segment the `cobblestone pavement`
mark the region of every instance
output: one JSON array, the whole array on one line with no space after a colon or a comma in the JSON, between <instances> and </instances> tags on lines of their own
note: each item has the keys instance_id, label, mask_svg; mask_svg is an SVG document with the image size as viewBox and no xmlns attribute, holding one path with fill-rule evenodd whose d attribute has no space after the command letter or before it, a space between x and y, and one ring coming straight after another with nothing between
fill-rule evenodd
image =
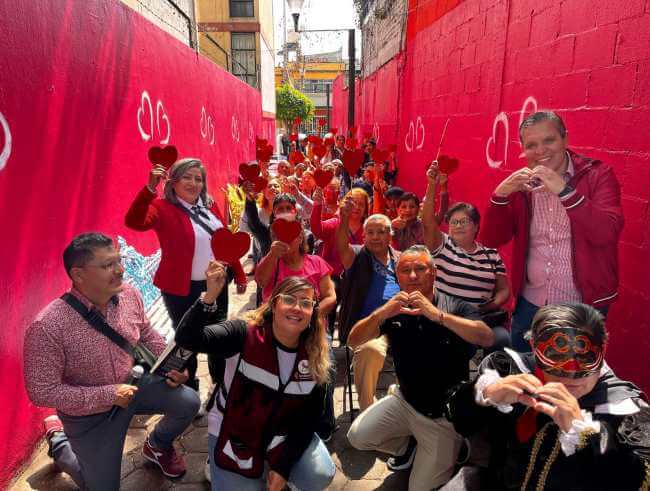
<instances>
[{"instance_id":1,"label":"cobblestone pavement","mask_svg":"<svg viewBox=\"0 0 650 491\"><path fill-rule=\"evenodd\" d=\"M126 439L121 472L121 487L122 491L177 490L210 490L209 484L204 477L204 469L207 456L207 417L197 419L176 442L176 447L186 460L188 471L182 478L173 480L165 478L156 467L144 460L141 455L141 448L147 433L161 416L136 416L133 420ZM329 489L350 491L361 490L406 490L408 483L408 472L391 473L385 466L386 456L375 452L363 452L353 449L347 441L346 434L350 425L349 408L343 414L343 394L345 355L343 348L334 348L339 368L335 393L335 413L339 427L328 445L337 468L337 473ZM57 491L69 491L77 489L73 482L64 474L56 472L47 453L47 444L43 441L36 450L29 465L23 470L10 487L12 491L38 490ZM254 305L254 292L240 296L231 289L230 316L237 316ZM209 388L207 362L203 355L200 360L198 373L201 379L201 394L203 401L207 398ZM392 373L382 374L379 384L378 395L383 395L392 381ZM356 408L356 392L353 400Z\"/></svg>"}]
</instances>

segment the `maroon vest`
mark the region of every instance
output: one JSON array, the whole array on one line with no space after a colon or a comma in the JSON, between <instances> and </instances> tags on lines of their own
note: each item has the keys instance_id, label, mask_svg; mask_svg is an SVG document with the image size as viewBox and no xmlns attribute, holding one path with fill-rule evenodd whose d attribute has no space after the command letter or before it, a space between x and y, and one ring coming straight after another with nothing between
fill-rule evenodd
<instances>
[{"instance_id":1,"label":"maroon vest","mask_svg":"<svg viewBox=\"0 0 650 491\"><path fill-rule=\"evenodd\" d=\"M298 414L304 406L316 383L310 372L304 343L300 344L291 376L285 385L280 380L277 352L270 325L258 326L248 326L247 337L231 385L225 398L224 416L214 453L215 462L219 467L249 478L259 478L263 472L265 459L272 465L282 456L284 443Z\"/></svg>"}]
</instances>

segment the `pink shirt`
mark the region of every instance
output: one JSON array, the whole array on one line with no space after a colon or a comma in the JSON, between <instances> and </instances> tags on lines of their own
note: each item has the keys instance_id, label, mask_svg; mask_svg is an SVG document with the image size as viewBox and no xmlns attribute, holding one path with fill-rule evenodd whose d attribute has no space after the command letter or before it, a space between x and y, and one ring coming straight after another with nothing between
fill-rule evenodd
<instances>
[{"instance_id":1,"label":"pink shirt","mask_svg":"<svg viewBox=\"0 0 650 491\"><path fill-rule=\"evenodd\" d=\"M264 302L269 298L274 287L284 279L290 276L297 276L306 279L314 286L316 297L320 299L320 282L323 277L332 273L332 268L324 259L319 256L306 254L303 259L303 264L301 268L296 270L290 269L283 260L278 260L278 265L273 271L272 281L269 282L263 290L262 295ZM277 281L273 281L276 277L277 272Z\"/></svg>"},{"instance_id":2,"label":"pink shirt","mask_svg":"<svg viewBox=\"0 0 650 491\"><path fill-rule=\"evenodd\" d=\"M541 190L532 192L532 204L533 210L530 229L530 239L526 270L526 279L522 295L530 302L538 306L561 302L581 302L581 296L574 282L572 244L572 239L570 223L566 210L558 196L545 190ZM574 172L573 164L569 158L569 165L564 177L565 181L569 181Z\"/></svg>"},{"instance_id":3,"label":"pink shirt","mask_svg":"<svg viewBox=\"0 0 650 491\"><path fill-rule=\"evenodd\" d=\"M123 383L128 379L133 363L132 357L92 327L71 307L61 299L56 299L41 311L26 331L24 345L24 375L27 392L33 403L43 407L52 407L70 416L80 416L94 414L110 410L115 399L116 385ZM142 300L138 291L130 285L125 285L122 292L109 302L106 319L110 326L122 335L132 344L136 344L139 340L157 356L163 351L166 345L165 341L151 326L145 314ZM93 304L74 288L70 292L90 308Z\"/></svg>"}]
</instances>

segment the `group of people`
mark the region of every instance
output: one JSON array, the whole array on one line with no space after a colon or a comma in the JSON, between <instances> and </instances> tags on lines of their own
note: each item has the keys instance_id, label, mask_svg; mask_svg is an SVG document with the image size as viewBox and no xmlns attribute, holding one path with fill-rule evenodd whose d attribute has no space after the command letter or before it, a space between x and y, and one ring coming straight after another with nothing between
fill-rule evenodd
<instances>
[{"instance_id":1,"label":"group of people","mask_svg":"<svg viewBox=\"0 0 650 491\"><path fill-rule=\"evenodd\" d=\"M237 226L253 235L253 272L257 290L257 308L236 319L228 319L228 283L234 280L239 295L247 291L247 277L240 261L216 261L210 240L216 230L230 225L208 192L205 168L198 159L180 159L169 170L156 165L126 214L125 226L138 231L154 230L163 252L155 279L176 331L175 344L194 353L207 353L214 389L208 401L199 400L195 354L183 370L170 370L165 377L148 372L138 379L133 372L143 350L160 357L167 343L151 326L137 290L122 282L124 270L112 239L98 232L77 235L63 252L63 265L73 284L70 291L44 308L25 333L25 385L36 405L57 409L44 422L50 453L59 469L68 473L82 490L118 490L121 458L130 419L136 414L163 414L144 444L142 454L171 478L183 475L187 466L172 444L198 414L208 413L208 476L213 490L327 489L337 471L326 444L336 428L332 399L334 375L333 336L353 352L352 369L361 411L346 434L353 448L389 453L388 467L396 471L410 469L409 490L540 489L647 489L650 481L650 411L644 394L632 383L618 379L606 362L606 316L618 293L617 246L623 223L619 185L610 166L570 151L564 123L554 112L540 110L523 120L519 133L527 164L496 186L482 217L476 204L449 201L450 179L434 161L426 172L427 188L423 199L394 185L397 167L394 157L375 163L375 141L364 141L365 163L351 174L343 163L346 137L330 135L325 156L310 155L308 141L302 161L279 161L275 174L262 165L268 184L259 194L252 182L240 182L246 205ZM393 358L396 380L385 396L376 401L377 380L388 356ZM512 242L512 262L508 271L497 249ZM331 180L321 188L313 175L331 171ZM285 243L280 224L295 231ZM470 361L479 359L477 374L471 375Z\"/></svg>"}]
</instances>

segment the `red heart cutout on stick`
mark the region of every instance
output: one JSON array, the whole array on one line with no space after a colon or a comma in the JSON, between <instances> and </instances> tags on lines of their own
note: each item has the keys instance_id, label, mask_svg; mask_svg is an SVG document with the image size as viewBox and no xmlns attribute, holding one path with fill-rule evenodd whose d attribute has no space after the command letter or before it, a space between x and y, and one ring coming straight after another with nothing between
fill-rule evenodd
<instances>
[{"instance_id":1,"label":"red heart cutout on stick","mask_svg":"<svg viewBox=\"0 0 650 491\"><path fill-rule=\"evenodd\" d=\"M373 161L379 163L383 163L387 160L389 156L388 152L384 150L380 150L376 149L376 150L372 152L371 157Z\"/></svg>"},{"instance_id":2,"label":"red heart cutout on stick","mask_svg":"<svg viewBox=\"0 0 650 491\"><path fill-rule=\"evenodd\" d=\"M253 184L253 188L256 193L260 192L266 188L268 184L268 180L261 176L259 176L254 179Z\"/></svg>"},{"instance_id":3,"label":"red heart cutout on stick","mask_svg":"<svg viewBox=\"0 0 650 491\"><path fill-rule=\"evenodd\" d=\"M296 117L294 120L294 124L296 125L300 125L302 121L300 117Z\"/></svg>"},{"instance_id":4,"label":"red heart cutout on stick","mask_svg":"<svg viewBox=\"0 0 650 491\"><path fill-rule=\"evenodd\" d=\"M321 138L316 135L309 135L307 138L308 142L316 145L320 145L322 142Z\"/></svg>"},{"instance_id":5,"label":"red heart cutout on stick","mask_svg":"<svg viewBox=\"0 0 650 491\"><path fill-rule=\"evenodd\" d=\"M338 132L338 128L334 128L336 127L332 128L329 128L329 133L333 133L331 134L336 135Z\"/></svg>"},{"instance_id":6,"label":"red heart cutout on stick","mask_svg":"<svg viewBox=\"0 0 650 491\"><path fill-rule=\"evenodd\" d=\"M356 135L358 128L355 126L354 126L349 129L349 134L353 136Z\"/></svg>"},{"instance_id":7,"label":"red heart cutout on stick","mask_svg":"<svg viewBox=\"0 0 650 491\"><path fill-rule=\"evenodd\" d=\"M324 144L327 145L333 146L335 144L335 140L333 137L329 137L324 139Z\"/></svg>"},{"instance_id":8,"label":"red heart cutout on stick","mask_svg":"<svg viewBox=\"0 0 650 491\"><path fill-rule=\"evenodd\" d=\"M257 160L264 162L269 162L273 154L273 149L272 145L264 145L259 147L256 150L256 156Z\"/></svg>"},{"instance_id":9,"label":"red heart cutout on stick","mask_svg":"<svg viewBox=\"0 0 650 491\"><path fill-rule=\"evenodd\" d=\"M344 166L347 171L351 176L356 175L359 169L363 163L365 154L361 149L352 150L346 149L342 155L342 159Z\"/></svg>"},{"instance_id":10,"label":"red heart cutout on stick","mask_svg":"<svg viewBox=\"0 0 650 491\"><path fill-rule=\"evenodd\" d=\"M352 149L356 149L358 146L358 140L355 138L348 138L346 141L346 148Z\"/></svg>"},{"instance_id":11,"label":"red heart cutout on stick","mask_svg":"<svg viewBox=\"0 0 650 491\"><path fill-rule=\"evenodd\" d=\"M319 119L318 123L320 127L323 127L327 125L327 119L323 118Z\"/></svg>"},{"instance_id":12,"label":"red heart cutout on stick","mask_svg":"<svg viewBox=\"0 0 650 491\"><path fill-rule=\"evenodd\" d=\"M259 176L260 172L260 166L257 164L252 164L242 163L239 167L240 174L244 180L253 182Z\"/></svg>"},{"instance_id":13,"label":"red heart cutout on stick","mask_svg":"<svg viewBox=\"0 0 650 491\"><path fill-rule=\"evenodd\" d=\"M302 231L302 228L300 222L295 220L291 221L283 218L276 218L271 227L277 239L285 243L290 244L299 236Z\"/></svg>"},{"instance_id":14,"label":"red heart cutout on stick","mask_svg":"<svg viewBox=\"0 0 650 491\"><path fill-rule=\"evenodd\" d=\"M211 247L216 260L225 262L231 264L236 262L248 252L251 240L249 234L241 231L233 234L226 228L220 228L212 235L211 242Z\"/></svg>"},{"instance_id":15,"label":"red heart cutout on stick","mask_svg":"<svg viewBox=\"0 0 650 491\"><path fill-rule=\"evenodd\" d=\"M319 168L314 171L314 178L317 184L321 188L325 188L331 181L334 175L332 171L325 171Z\"/></svg>"},{"instance_id":16,"label":"red heart cutout on stick","mask_svg":"<svg viewBox=\"0 0 650 491\"><path fill-rule=\"evenodd\" d=\"M299 151L292 151L290 154L288 159L291 164L295 165L299 163L303 163L305 159L305 157L303 153Z\"/></svg>"},{"instance_id":17,"label":"red heart cutout on stick","mask_svg":"<svg viewBox=\"0 0 650 491\"><path fill-rule=\"evenodd\" d=\"M168 171L178 158L178 153L177 148L173 145L169 145L163 148L155 146L150 148L148 151L148 157L152 164L156 165L160 165L166 168Z\"/></svg>"},{"instance_id":18,"label":"red heart cutout on stick","mask_svg":"<svg viewBox=\"0 0 650 491\"><path fill-rule=\"evenodd\" d=\"M397 144L389 144L387 147L388 151L392 153L396 152L397 150Z\"/></svg>"},{"instance_id":19,"label":"red heart cutout on stick","mask_svg":"<svg viewBox=\"0 0 650 491\"><path fill-rule=\"evenodd\" d=\"M445 155L441 155L438 159L438 165L440 172L448 175L452 173L458 169L459 165L459 160Z\"/></svg>"},{"instance_id":20,"label":"red heart cutout on stick","mask_svg":"<svg viewBox=\"0 0 650 491\"><path fill-rule=\"evenodd\" d=\"M312 150L313 154L319 158L320 160L327 152L327 150L325 146L321 145L316 145Z\"/></svg>"},{"instance_id":21,"label":"red heart cutout on stick","mask_svg":"<svg viewBox=\"0 0 650 491\"><path fill-rule=\"evenodd\" d=\"M298 135L294 133L292 133L291 135L290 133L289 140L292 141L297 141L298 139Z\"/></svg>"},{"instance_id":22,"label":"red heart cutout on stick","mask_svg":"<svg viewBox=\"0 0 650 491\"><path fill-rule=\"evenodd\" d=\"M259 147L267 145L268 141L267 139L261 139L256 137L256 146Z\"/></svg>"}]
</instances>

